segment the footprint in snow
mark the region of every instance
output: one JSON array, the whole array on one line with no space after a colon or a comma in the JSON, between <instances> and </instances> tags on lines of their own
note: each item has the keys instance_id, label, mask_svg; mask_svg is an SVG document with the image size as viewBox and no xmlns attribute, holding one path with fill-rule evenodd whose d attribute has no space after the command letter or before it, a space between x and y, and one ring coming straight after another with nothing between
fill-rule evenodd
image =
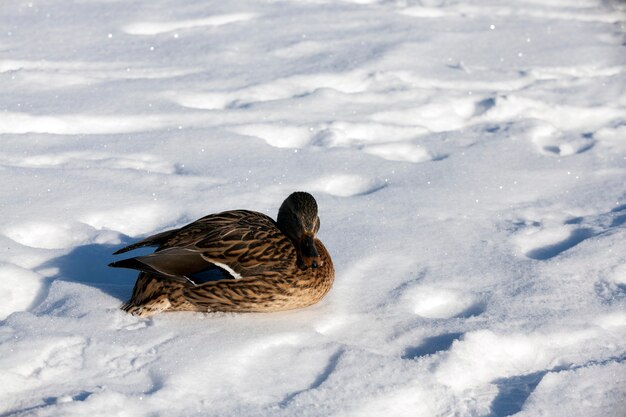
<instances>
[{"instance_id":1,"label":"footprint in snow","mask_svg":"<svg viewBox=\"0 0 626 417\"><path fill-rule=\"evenodd\" d=\"M514 223L519 230L515 239L518 246L527 257L536 260L549 260L591 238L612 232L626 222L626 204L613 209L608 212L580 217L573 217L559 223L545 221L527 220L520 220Z\"/></svg>"},{"instance_id":2,"label":"footprint in snow","mask_svg":"<svg viewBox=\"0 0 626 417\"><path fill-rule=\"evenodd\" d=\"M446 333L429 337L422 340L421 344L414 346L410 346L406 348L402 356L403 359L416 359L420 357L429 355L448 350L456 340L460 340L464 333Z\"/></svg>"},{"instance_id":3,"label":"footprint in snow","mask_svg":"<svg viewBox=\"0 0 626 417\"><path fill-rule=\"evenodd\" d=\"M337 147L351 147L359 149L368 154L380 157L387 160L418 163L435 159L441 159L430 152L424 147L411 142L414 138L427 132L425 128L409 126L397 126L380 123L370 123L334 122L314 133L311 139L311 144L318 147L328 148Z\"/></svg>"},{"instance_id":4,"label":"footprint in snow","mask_svg":"<svg viewBox=\"0 0 626 417\"><path fill-rule=\"evenodd\" d=\"M599 281L594 284L594 289L598 297L606 304L611 304L623 300L626 296L626 275L621 277L611 277Z\"/></svg>"},{"instance_id":5,"label":"footprint in snow","mask_svg":"<svg viewBox=\"0 0 626 417\"><path fill-rule=\"evenodd\" d=\"M567 250L575 246L594 235L593 229L585 228L579 228L571 229L564 226L553 228L539 232L533 235L529 241L530 245L535 247L530 249L525 252L526 256L532 259L539 260L547 260L554 257Z\"/></svg>"},{"instance_id":6,"label":"footprint in snow","mask_svg":"<svg viewBox=\"0 0 626 417\"><path fill-rule=\"evenodd\" d=\"M536 146L540 153L547 155L565 156L569 156L585 152L589 150L596 144L591 133L579 135L579 134L563 132L549 124L543 123L539 123L529 130L529 135L531 140Z\"/></svg>"},{"instance_id":7,"label":"footprint in snow","mask_svg":"<svg viewBox=\"0 0 626 417\"><path fill-rule=\"evenodd\" d=\"M611 304L623 300L626 296L626 264L623 263L618 265L611 270L605 273L603 279L602 279L595 283L594 288L597 295L605 304Z\"/></svg>"}]
</instances>

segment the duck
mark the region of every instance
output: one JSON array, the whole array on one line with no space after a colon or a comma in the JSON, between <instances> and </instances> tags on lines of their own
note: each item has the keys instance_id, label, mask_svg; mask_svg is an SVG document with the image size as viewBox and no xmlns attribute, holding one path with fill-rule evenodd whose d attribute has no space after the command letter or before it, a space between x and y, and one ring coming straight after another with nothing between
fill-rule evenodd
<instances>
[{"instance_id":1,"label":"duck","mask_svg":"<svg viewBox=\"0 0 626 417\"><path fill-rule=\"evenodd\" d=\"M300 190L289 195L280 206L276 221L264 214L249 210L231 210L208 215L180 228L161 232L118 250L114 254L119 255L139 248L157 246L153 253L113 262L108 266L116 268L128 268L140 271L130 299L121 306L122 310L139 317L148 317L161 312L183 311L248 313L281 311L307 307L320 301L329 291L334 281L334 269L331 257L325 246L316 236L320 228L317 202L311 194Z\"/></svg>"}]
</instances>

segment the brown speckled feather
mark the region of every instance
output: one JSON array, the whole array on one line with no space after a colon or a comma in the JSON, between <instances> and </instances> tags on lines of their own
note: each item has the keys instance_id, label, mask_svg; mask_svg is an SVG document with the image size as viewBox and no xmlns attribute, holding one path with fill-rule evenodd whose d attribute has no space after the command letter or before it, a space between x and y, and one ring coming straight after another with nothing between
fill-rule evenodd
<instances>
[{"instance_id":1,"label":"brown speckled feather","mask_svg":"<svg viewBox=\"0 0 626 417\"><path fill-rule=\"evenodd\" d=\"M306 267L298 255L297 243L285 235L274 220L263 214L246 210L233 210L206 216L182 228L161 233L147 238L115 253L121 253L143 246L159 246L154 254L123 260L110 265L141 270L130 301L122 308L134 314L145 316L161 311L179 311L183 310L200 311L259 312L284 310L308 306L318 301L328 292L335 277L331 258L323 244L314 238L314 245L319 255L319 267ZM225 279L197 284L188 277L216 265L228 271L238 279Z\"/></svg>"},{"instance_id":2,"label":"brown speckled feather","mask_svg":"<svg viewBox=\"0 0 626 417\"><path fill-rule=\"evenodd\" d=\"M162 253L172 249L184 250L196 254L204 260L204 265L198 267L199 271L217 262L226 265L242 277L250 276L260 272L283 271L287 268L292 258L296 256L294 246L289 240L278 228L271 218L263 214L246 210L235 210L206 216L176 231L166 240L162 241L159 247L154 254L138 258L142 261L149 257L152 262L157 262ZM169 271L175 275L184 275L198 271Z\"/></svg>"},{"instance_id":3,"label":"brown speckled feather","mask_svg":"<svg viewBox=\"0 0 626 417\"><path fill-rule=\"evenodd\" d=\"M331 258L322 243L317 239L316 244L321 256L324 260L323 265L315 269L310 268L302 269L296 265L295 249L289 259L281 269L265 270L257 275L245 277L235 281L226 281L208 282L201 285L184 289L185 298L193 304L200 307L205 311L228 311L249 312L272 311L286 310L308 306L318 301L329 291L334 279L334 270Z\"/></svg>"}]
</instances>

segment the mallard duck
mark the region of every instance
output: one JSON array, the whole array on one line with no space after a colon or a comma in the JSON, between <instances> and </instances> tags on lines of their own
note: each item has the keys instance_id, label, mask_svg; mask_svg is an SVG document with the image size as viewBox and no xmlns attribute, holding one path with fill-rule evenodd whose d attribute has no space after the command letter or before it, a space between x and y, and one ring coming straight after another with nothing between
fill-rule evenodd
<instances>
[{"instance_id":1,"label":"mallard duck","mask_svg":"<svg viewBox=\"0 0 626 417\"><path fill-rule=\"evenodd\" d=\"M158 246L154 253L114 262L108 266L136 269L140 271L130 300L122 306L123 310L135 315L145 317L163 311L240 312L269 312L306 307L319 301L330 289L334 279L334 269L330 255L316 235L320 227L317 204L312 195L305 192L294 192L285 199L278 211L277 222L262 213L246 210L234 210L208 215L181 228L162 232L114 252L120 254L145 246Z\"/></svg>"}]
</instances>

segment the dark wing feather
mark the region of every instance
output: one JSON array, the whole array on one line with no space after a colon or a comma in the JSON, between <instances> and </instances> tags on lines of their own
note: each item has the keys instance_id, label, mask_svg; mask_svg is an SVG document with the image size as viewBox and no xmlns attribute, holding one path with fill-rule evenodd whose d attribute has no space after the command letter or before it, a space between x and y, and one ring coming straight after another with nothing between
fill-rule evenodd
<instances>
[{"instance_id":1,"label":"dark wing feather","mask_svg":"<svg viewBox=\"0 0 626 417\"><path fill-rule=\"evenodd\" d=\"M150 272L172 277L176 276L183 277L192 275L205 269L213 264L202 257L201 253L182 248L171 248L152 254L128 259L113 263L109 266L129 268L140 270L146 272Z\"/></svg>"},{"instance_id":2,"label":"dark wing feather","mask_svg":"<svg viewBox=\"0 0 626 417\"><path fill-rule=\"evenodd\" d=\"M141 247L152 246L159 246L170 239L179 229L173 229L150 236L140 241L125 247L114 252L115 255L127 252Z\"/></svg>"},{"instance_id":3,"label":"dark wing feather","mask_svg":"<svg viewBox=\"0 0 626 417\"><path fill-rule=\"evenodd\" d=\"M289 240L278 228L273 220L264 214L245 210L235 210L206 216L180 229L156 235L159 239L159 247L156 252L150 255L134 258L134 262L119 261L111 265L162 273L169 276L188 276L207 268L214 264L224 264L243 277L254 275L263 275L272 276L280 273L292 266L296 260L295 248ZM154 242L154 239L148 238L141 242ZM135 244L128 248L140 247Z\"/></svg>"}]
</instances>

